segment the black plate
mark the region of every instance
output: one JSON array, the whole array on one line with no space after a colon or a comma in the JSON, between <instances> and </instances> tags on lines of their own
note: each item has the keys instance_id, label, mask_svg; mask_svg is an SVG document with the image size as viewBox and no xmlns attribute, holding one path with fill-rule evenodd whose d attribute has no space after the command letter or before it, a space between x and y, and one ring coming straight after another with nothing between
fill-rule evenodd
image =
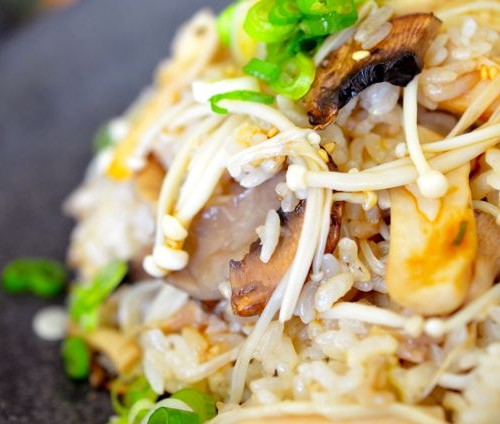
<instances>
[{"instance_id":1,"label":"black plate","mask_svg":"<svg viewBox=\"0 0 500 424\"><path fill-rule=\"evenodd\" d=\"M145 85L149 83L156 63L168 53L170 42L176 28L199 8L208 6L218 9L228 2L221 0L185 0L181 2L170 0L87 0L68 10L44 17L0 43L0 266L17 256L36 255L63 259L71 223L60 214L60 205L67 194L77 185L90 158L90 140L95 128L101 123L123 111ZM93 392L84 384L72 384L63 375L59 354L59 345L36 339L31 330L31 318L39 308L52 303L27 296L15 297L0 292L0 423L104 423L112 412L106 394Z\"/></svg>"}]
</instances>

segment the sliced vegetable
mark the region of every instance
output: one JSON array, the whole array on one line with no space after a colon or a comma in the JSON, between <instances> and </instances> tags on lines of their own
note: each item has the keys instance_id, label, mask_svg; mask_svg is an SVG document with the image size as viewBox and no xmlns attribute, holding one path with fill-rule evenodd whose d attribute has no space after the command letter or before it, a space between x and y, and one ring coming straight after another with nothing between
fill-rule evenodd
<instances>
[{"instance_id":1,"label":"sliced vegetable","mask_svg":"<svg viewBox=\"0 0 500 424\"><path fill-rule=\"evenodd\" d=\"M357 13L354 8L351 12L344 14L336 13L332 13L306 18L301 22L300 26L304 33L310 36L325 36L339 31L354 24L357 19Z\"/></svg>"},{"instance_id":2,"label":"sliced vegetable","mask_svg":"<svg viewBox=\"0 0 500 424\"><path fill-rule=\"evenodd\" d=\"M276 5L276 0L261 0L250 9L246 17L244 24L244 29L250 36L256 40L269 43L282 41L288 39L295 30L295 26L293 23L276 25L270 21L270 13Z\"/></svg>"},{"instance_id":3,"label":"sliced vegetable","mask_svg":"<svg viewBox=\"0 0 500 424\"><path fill-rule=\"evenodd\" d=\"M343 0L297 0L297 5L301 12L302 12L306 15L322 15L334 13L345 13L345 11L349 11L354 9L353 1Z\"/></svg>"},{"instance_id":4,"label":"sliced vegetable","mask_svg":"<svg viewBox=\"0 0 500 424\"><path fill-rule=\"evenodd\" d=\"M315 66L313 60L304 54L300 53L295 56L285 61L282 65L282 70L280 75L277 80L271 83L271 88L278 93L286 96L294 100L302 98L308 91L314 81L315 75Z\"/></svg>"},{"instance_id":5,"label":"sliced vegetable","mask_svg":"<svg viewBox=\"0 0 500 424\"><path fill-rule=\"evenodd\" d=\"M462 221L460 224L459 230L457 236L453 242L453 246L460 246L465 236L466 231L468 223L468 221Z\"/></svg>"},{"instance_id":6,"label":"sliced vegetable","mask_svg":"<svg viewBox=\"0 0 500 424\"><path fill-rule=\"evenodd\" d=\"M387 271L387 279L389 294L393 300L417 313L425 315L450 313L462 304L470 286L477 249L477 235L469 185L470 165L465 165L447 174L447 178L450 185L448 192L440 201L440 208L437 214L429 215L425 213L425 199L413 191L411 193L405 188L391 189L391 229L390 250Z\"/></svg>"},{"instance_id":7,"label":"sliced vegetable","mask_svg":"<svg viewBox=\"0 0 500 424\"><path fill-rule=\"evenodd\" d=\"M177 409L170 408L164 407L160 407L154 411L152 415L148 418L147 424L199 424L200 422L198 415L192 412L184 411Z\"/></svg>"},{"instance_id":8,"label":"sliced vegetable","mask_svg":"<svg viewBox=\"0 0 500 424\"><path fill-rule=\"evenodd\" d=\"M67 274L63 265L55 261L44 259L21 258L13 261L6 265L2 274L2 284L5 290L10 293L17 293L30 292L35 295L45 298L49 298L59 295L64 290Z\"/></svg>"},{"instance_id":9,"label":"sliced vegetable","mask_svg":"<svg viewBox=\"0 0 500 424\"><path fill-rule=\"evenodd\" d=\"M91 357L89 348L83 339L76 337L70 337L63 342L62 353L64 364L65 372L71 379L78 380L84 379L88 377L90 370Z\"/></svg>"},{"instance_id":10,"label":"sliced vegetable","mask_svg":"<svg viewBox=\"0 0 500 424\"><path fill-rule=\"evenodd\" d=\"M355 60L355 53L359 51L359 45L353 40L348 41L339 48L330 53L318 68L315 80L305 102L311 124L318 128L325 128L336 118L338 111L363 90L378 82L389 82L394 85L405 86L422 70L423 58L432 41L438 33L442 23L432 14L416 14L397 17L391 20L392 28L390 35L364 54L359 60ZM321 31L316 26L311 24L310 32ZM306 25L304 20L302 24Z\"/></svg>"},{"instance_id":11,"label":"sliced vegetable","mask_svg":"<svg viewBox=\"0 0 500 424\"><path fill-rule=\"evenodd\" d=\"M113 142L113 139L110 132L109 128L109 124L103 124L97 131L94 136L93 141L93 149L94 153L98 153L112 146Z\"/></svg>"},{"instance_id":12,"label":"sliced vegetable","mask_svg":"<svg viewBox=\"0 0 500 424\"><path fill-rule=\"evenodd\" d=\"M201 424L208 421L215 417L217 412L216 410L215 401L211 396L207 394L191 388L187 388L176 392L171 396L171 398L180 400L187 404L198 416Z\"/></svg>"},{"instance_id":13,"label":"sliced vegetable","mask_svg":"<svg viewBox=\"0 0 500 424\"><path fill-rule=\"evenodd\" d=\"M246 13L243 25L246 34L255 41L266 43L267 56L265 61L258 59L254 59L245 66L244 72L270 84L272 89L280 94L295 100L304 96L309 90L314 81L315 73L315 66L310 58L324 38L329 35L354 24L357 19L356 3L352 0L261 0L254 3ZM231 25L231 8L242 3L236 3L221 14L218 22L221 38L225 44L233 45L231 30L235 24ZM238 52L233 50L233 55L238 56ZM218 109L218 113L222 113L222 109Z\"/></svg>"},{"instance_id":14,"label":"sliced vegetable","mask_svg":"<svg viewBox=\"0 0 500 424\"><path fill-rule=\"evenodd\" d=\"M279 77L280 73L280 67L277 65L270 62L254 58L242 69L246 74L267 82L271 82L275 80Z\"/></svg>"},{"instance_id":15,"label":"sliced vegetable","mask_svg":"<svg viewBox=\"0 0 500 424\"><path fill-rule=\"evenodd\" d=\"M234 3L227 7L218 17L216 22L216 26L218 34L222 44L227 47L229 47L231 43L231 31L234 17L238 4L239 3Z\"/></svg>"},{"instance_id":16,"label":"sliced vegetable","mask_svg":"<svg viewBox=\"0 0 500 424\"><path fill-rule=\"evenodd\" d=\"M219 102L223 100L236 100L254 102L266 104L271 104L275 101L274 97L260 93L252 91L240 90L229 92L216 95L210 98L210 101L213 111L220 114L226 114L230 111L224 108L219 106Z\"/></svg>"},{"instance_id":17,"label":"sliced vegetable","mask_svg":"<svg viewBox=\"0 0 500 424\"><path fill-rule=\"evenodd\" d=\"M138 401L143 399L147 399L153 401L157 401L158 395L154 392L146 378L144 376L140 376L134 380L128 387L123 397L123 402L125 407L131 407Z\"/></svg>"},{"instance_id":18,"label":"sliced vegetable","mask_svg":"<svg viewBox=\"0 0 500 424\"><path fill-rule=\"evenodd\" d=\"M289 56L295 55L299 53L303 53L308 55L313 54L324 39L324 37L318 37L307 35L301 32L295 36L288 41L285 46L286 52Z\"/></svg>"},{"instance_id":19,"label":"sliced vegetable","mask_svg":"<svg viewBox=\"0 0 500 424\"><path fill-rule=\"evenodd\" d=\"M77 286L73 291L70 298L70 315L73 320L77 322L86 330L92 330L97 326L98 318L98 311L101 304L121 282L127 273L127 263L120 261L112 261L105 267L100 272L90 284Z\"/></svg>"},{"instance_id":20,"label":"sliced vegetable","mask_svg":"<svg viewBox=\"0 0 500 424\"><path fill-rule=\"evenodd\" d=\"M303 15L297 6L296 2L293 0L277 0L276 5L270 12L269 17L270 22L277 25L290 24L299 22Z\"/></svg>"},{"instance_id":21,"label":"sliced vegetable","mask_svg":"<svg viewBox=\"0 0 500 424\"><path fill-rule=\"evenodd\" d=\"M128 384L121 381L119 379L114 381L111 386L111 400L113 408L118 414L127 416L131 408L139 402L145 400L150 402L154 402L157 400L158 396L152 389L144 376L140 376L133 380ZM120 397L120 392L123 395Z\"/></svg>"}]
</instances>

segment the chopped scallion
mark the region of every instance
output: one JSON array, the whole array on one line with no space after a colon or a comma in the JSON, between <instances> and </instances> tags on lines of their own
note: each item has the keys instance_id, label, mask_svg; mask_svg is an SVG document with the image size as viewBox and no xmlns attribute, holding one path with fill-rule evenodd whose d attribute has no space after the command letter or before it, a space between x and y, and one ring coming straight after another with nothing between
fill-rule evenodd
<instances>
[{"instance_id":1,"label":"chopped scallion","mask_svg":"<svg viewBox=\"0 0 500 424\"><path fill-rule=\"evenodd\" d=\"M234 3L225 9L223 11L218 17L216 22L216 26L218 34L222 44L227 47L231 45L231 32L233 24L234 17L238 3Z\"/></svg>"},{"instance_id":2,"label":"chopped scallion","mask_svg":"<svg viewBox=\"0 0 500 424\"><path fill-rule=\"evenodd\" d=\"M242 69L246 74L267 82L275 81L279 76L280 72L280 68L278 65L265 61L258 59L253 59Z\"/></svg>"},{"instance_id":3,"label":"chopped scallion","mask_svg":"<svg viewBox=\"0 0 500 424\"><path fill-rule=\"evenodd\" d=\"M296 1L294 0L277 0L275 7L272 8L269 14L269 19L271 23L278 25L288 24L295 23L299 22L303 15L297 6Z\"/></svg>"},{"instance_id":4,"label":"chopped scallion","mask_svg":"<svg viewBox=\"0 0 500 424\"><path fill-rule=\"evenodd\" d=\"M253 38L259 41L269 43L281 41L288 39L295 30L295 24L284 24L276 25L271 22L269 16L271 11L276 5L276 0L261 0L251 7L246 17L244 24L245 31Z\"/></svg>"},{"instance_id":5,"label":"chopped scallion","mask_svg":"<svg viewBox=\"0 0 500 424\"><path fill-rule=\"evenodd\" d=\"M460 224L459 230L457 235L452 244L454 246L458 246L463 242L466 232L468 224L468 221L462 221Z\"/></svg>"},{"instance_id":6,"label":"chopped scallion","mask_svg":"<svg viewBox=\"0 0 500 424\"><path fill-rule=\"evenodd\" d=\"M212 418L216 416L216 408L214 399L210 395L191 388L187 388L176 392L170 397L182 401L188 405L199 417L201 424L212 419Z\"/></svg>"},{"instance_id":7,"label":"chopped scallion","mask_svg":"<svg viewBox=\"0 0 500 424\"><path fill-rule=\"evenodd\" d=\"M301 12L307 15L323 15L331 13L343 13L346 9L346 7L353 4L352 1L344 0L297 0L297 5Z\"/></svg>"},{"instance_id":8,"label":"chopped scallion","mask_svg":"<svg viewBox=\"0 0 500 424\"><path fill-rule=\"evenodd\" d=\"M271 83L271 88L278 93L295 100L302 98L308 91L314 81L316 69L314 63L311 58L302 53L300 53L295 56L285 61L282 65L282 71L278 79Z\"/></svg>"},{"instance_id":9,"label":"chopped scallion","mask_svg":"<svg viewBox=\"0 0 500 424\"><path fill-rule=\"evenodd\" d=\"M354 24L357 18L357 13L354 8L350 13L342 14L333 12L328 14L311 17L302 20L300 24L301 30L307 35L316 37L321 36L325 36L339 31Z\"/></svg>"},{"instance_id":10,"label":"chopped scallion","mask_svg":"<svg viewBox=\"0 0 500 424\"><path fill-rule=\"evenodd\" d=\"M2 275L2 284L5 290L10 293L17 293L30 292L37 296L45 298L50 298L58 295L63 292L67 278L67 274L63 265L55 261L44 259L23 258L12 261L4 267Z\"/></svg>"},{"instance_id":11,"label":"chopped scallion","mask_svg":"<svg viewBox=\"0 0 500 424\"><path fill-rule=\"evenodd\" d=\"M220 114L226 114L230 111L218 105L220 101L227 100L234 100L254 102L266 104L272 104L275 100L273 96L266 95L258 92L242 90L235 91L219 94L212 97L210 99L211 106L213 111Z\"/></svg>"},{"instance_id":12,"label":"chopped scallion","mask_svg":"<svg viewBox=\"0 0 500 424\"><path fill-rule=\"evenodd\" d=\"M149 418L147 424L200 424L200 420L197 414L192 412L184 411L177 409L169 408L165 407L157 408Z\"/></svg>"},{"instance_id":13,"label":"chopped scallion","mask_svg":"<svg viewBox=\"0 0 500 424\"><path fill-rule=\"evenodd\" d=\"M71 379L78 380L84 379L88 377L90 370L90 364L91 358L89 349L83 339L76 337L70 337L63 342L62 353L64 364L65 372Z\"/></svg>"},{"instance_id":14,"label":"chopped scallion","mask_svg":"<svg viewBox=\"0 0 500 424\"><path fill-rule=\"evenodd\" d=\"M92 330L97 326L98 320L99 308L102 303L122 281L127 272L127 263L120 261L112 261L98 273L98 275L87 285L80 285L75 287L70 297L70 317L86 330Z\"/></svg>"},{"instance_id":15,"label":"chopped scallion","mask_svg":"<svg viewBox=\"0 0 500 424\"><path fill-rule=\"evenodd\" d=\"M97 131L94 136L93 143L93 149L94 153L98 153L108 148L113 145L113 140L109 128L109 124L103 124Z\"/></svg>"}]
</instances>

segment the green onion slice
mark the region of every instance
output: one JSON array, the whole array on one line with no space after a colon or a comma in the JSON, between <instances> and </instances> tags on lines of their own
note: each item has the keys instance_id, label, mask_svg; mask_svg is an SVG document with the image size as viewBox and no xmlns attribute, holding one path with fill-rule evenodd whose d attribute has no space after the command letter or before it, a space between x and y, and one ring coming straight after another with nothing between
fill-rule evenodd
<instances>
[{"instance_id":1,"label":"green onion slice","mask_svg":"<svg viewBox=\"0 0 500 424\"><path fill-rule=\"evenodd\" d=\"M237 1L226 8L218 17L216 23L216 28L221 42L224 46L229 47L231 43L231 36L234 19L235 13L238 5Z\"/></svg>"},{"instance_id":2,"label":"green onion slice","mask_svg":"<svg viewBox=\"0 0 500 424\"><path fill-rule=\"evenodd\" d=\"M64 363L64 368L66 373L71 379L78 380L84 379L88 377L90 370L91 357L89 349L83 339L76 337L70 337L63 342L62 355Z\"/></svg>"},{"instance_id":3,"label":"green onion slice","mask_svg":"<svg viewBox=\"0 0 500 424\"><path fill-rule=\"evenodd\" d=\"M297 6L296 1L292 0L277 0L275 6L271 10L269 14L269 19L271 23L276 25L293 24L299 22L302 17L302 13Z\"/></svg>"},{"instance_id":4,"label":"green onion slice","mask_svg":"<svg viewBox=\"0 0 500 424\"><path fill-rule=\"evenodd\" d=\"M70 298L70 314L71 318L80 324L85 330L92 330L97 326L98 320L99 307L103 302L121 282L127 273L127 264L122 261L112 261L98 273L98 275L87 285L80 285L74 288Z\"/></svg>"},{"instance_id":5,"label":"green onion slice","mask_svg":"<svg viewBox=\"0 0 500 424\"><path fill-rule=\"evenodd\" d=\"M216 411L215 400L211 396L207 394L191 388L187 388L176 392L170 397L182 401L190 407L199 417L201 423L203 423L210 420L216 416Z\"/></svg>"},{"instance_id":6,"label":"green onion slice","mask_svg":"<svg viewBox=\"0 0 500 424\"><path fill-rule=\"evenodd\" d=\"M343 13L350 10L349 7L352 9L353 1L343 0L297 0L297 6L300 11L306 15L323 15L331 13Z\"/></svg>"},{"instance_id":7,"label":"green onion slice","mask_svg":"<svg viewBox=\"0 0 500 424\"><path fill-rule=\"evenodd\" d=\"M154 411L152 415L148 418L147 424L200 424L200 420L197 414L192 412L184 411L177 409L170 408L164 407L160 407Z\"/></svg>"},{"instance_id":8,"label":"green onion slice","mask_svg":"<svg viewBox=\"0 0 500 424\"><path fill-rule=\"evenodd\" d=\"M116 379L111 385L111 398L113 409L119 414L127 413L130 408L140 401L146 400L150 402L153 402L157 400L158 396L152 389L144 376L140 376L128 383L127 383L120 379ZM123 394L120 401L119 397L119 392L123 392Z\"/></svg>"},{"instance_id":9,"label":"green onion slice","mask_svg":"<svg viewBox=\"0 0 500 424\"><path fill-rule=\"evenodd\" d=\"M319 36L326 36L337 32L354 24L357 19L357 11L353 8L351 12L345 14L333 13L318 16L310 17L302 20L300 24L300 28L306 35L318 37Z\"/></svg>"},{"instance_id":10,"label":"green onion slice","mask_svg":"<svg viewBox=\"0 0 500 424\"><path fill-rule=\"evenodd\" d=\"M58 295L63 292L67 278L67 274L63 265L58 262L46 259L21 258L11 262L4 267L2 275L2 284L5 290L9 293L17 293L30 292L35 295L45 298L50 298Z\"/></svg>"},{"instance_id":11,"label":"green onion slice","mask_svg":"<svg viewBox=\"0 0 500 424\"><path fill-rule=\"evenodd\" d=\"M101 126L97 131L94 136L93 141L93 150L95 154L96 154L112 146L113 144L113 140L109 128L109 123L108 123Z\"/></svg>"},{"instance_id":12,"label":"green onion slice","mask_svg":"<svg viewBox=\"0 0 500 424\"><path fill-rule=\"evenodd\" d=\"M282 71L278 79L271 83L271 88L278 93L295 100L302 98L309 90L314 81L316 69L313 60L304 54L300 53L295 56L285 61L282 65Z\"/></svg>"},{"instance_id":13,"label":"green onion slice","mask_svg":"<svg viewBox=\"0 0 500 424\"><path fill-rule=\"evenodd\" d=\"M466 221L462 221L460 224L458 233L455 239L452 244L454 246L460 246L463 241L465 237L468 224L468 222Z\"/></svg>"},{"instance_id":14,"label":"green onion slice","mask_svg":"<svg viewBox=\"0 0 500 424\"><path fill-rule=\"evenodd\" d=\"M270 13L276 5L276 0L263 0L258 2L250 8L244 22L244 29L251 37L258 41L269 43L281 41L288 39L292 33L296 30L296 25L292 24L273 24L270 20Z\"/></svg>"},{"instance_id":15,"label":"green onion slice","mask_svg":"<svg viewBox=\"0 0 500 424\"><path fill-rule=\"evenodd\" d=\"M253 58L243 69L244 73L251 76L264 81L269 82L276 80L280 74L280 67L277 65L270 62Z\"/></svg>"},{"instance_id":16,"label":"green onion slice","mask_svg":"<svg viewBox=\"0 0 500 424\"><path fill-rule=\"evenodd\" d=\"M258 92L242 90L235 91L219 94L214 96L210 98L210 101L213 111L220 114L226 114L230 111L218 105L223 100L234 100L254 102L266 104L272 104L275 100L273 96L266 95Z\"/></svg>"}]
</instances>

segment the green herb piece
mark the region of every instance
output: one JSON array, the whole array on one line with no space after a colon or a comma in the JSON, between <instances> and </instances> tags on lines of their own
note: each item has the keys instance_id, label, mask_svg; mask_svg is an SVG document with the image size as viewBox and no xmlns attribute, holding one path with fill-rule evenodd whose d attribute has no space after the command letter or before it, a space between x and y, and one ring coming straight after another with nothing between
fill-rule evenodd
<instances>
[{"instance_id":1,"label":"green herb piece","mask_svg":"<svg viewBox=\"0 0 500 424\"><path fill-rule=\"evenodd\" d=\"M314 81L316 69L315 65L311 58L302 53L300 53L295 56L285 61L282 65L282 71L278 79L270 84L272 89L278 93L286 96L294 100L297 100L301 98L309 91L310 87Z\"/></svg>"},{"instance_id":2,"label":"green herb piece","mask_svg":"<svg viewBox=\"0 0 500 424\"><path fill-rule=\"evenodd\" d=\"M164 407L159 407L161 408L156 409L153 413L149 418L147 424L200 424L200 420L197 414L192 412L184 411L176 409Z\"/></svg>"},{"instance_id":3,"label":"green herb piece","mask_svg":"<svg viewBox=\"0 0 500 424\"><path fill-rule=\"evenodd\" d=\"M310 36L300 32L294 37L290 39L287 43L286 48L290 56L296 55L298 53L303 53L307 55L312 55L316 51L318 47L324 39L324 37L318 37Z\"/></svg>"},{"instance_id":4,"label":"green herb piece","mask_svg":"<svg viewBox=\"0 0 500 424\"><path fill-rule=\"evenodd\" d=\"M134 380L127 388L123 397L123 403L126 408L130 408L137 402L144 399L152 401L156 401L158 395L154 392L146 378L144 376L140 376Z\"/></svg>"},{"instance_id":5,"label":"green herb piece","mask_svg":"<svg viewBox=\"0 0 500 424\"><path fill-rule=\"evenodd\" d=\"M343 13L349 5L353 5L353 1L339 0L297 0L297 6L300 11L306 15L323 15L333 13Z\"/></svg>"},{"instance_id":6,"label":"green herb piece","mask_svg":"<svg viewBox=\"0 0 500 424\"><path fill-rule=\"evenodd\" d=\"M459 231L455 239L452 244L454 246L459 246L462 242L465 236L468 224L468 221L462 221L460 224Z\"/></svg>"},{"instance_id":7,"label":"green herb piece","mask_svg":"<svg viewBox=\"0 0 500 424\"><path fill-rule=\"evenodd\" d=\"M187 404L199 417L200 423L203 423L210 420L216 416L216 411L215 400L211 396L207 394L191 388L187 388L176 392L171 396L171 398L180 400Z\"/></svg>"},{"instance_id":8,"label":"green herb piece","mask_svg":"<svg viewBox=\"0 0 500 424\"><path fill-rule=\"evenodd\" d=\"M276 64L258 59L252 59L243 69L244 73L251 76L264 81L269 82L276 80L280 74L280 67Z\"/></svg>"},{"instance_id":9,"label":"green herb piece","mask_svg":"<svg viewBox=\"0 0 500 424\"><path fill-rule=\"evenodd\" d=\"M295 0L277 0L275 6L271 10L269 14L269 19L271 23L276 25L293 24L298 23L303 16L302 12L298 8Z\"/></svg>"},{"instance_id":10,"label":"green herb piece","mask_svg":"<svg viewBox=\"0 0 500 424\"><path fill-rule=\"evenodd\" d=\"M72 380L80 380L89 377L91 357L89 349L83 339L76 337L70 337L63 342L62 353L65 372Z\"/></svg>"},{"instance_id":11,"label":"green herb piece","mask_svg":"<svg viewBox=\"0 0 500 424\"><path fill-rule=\"evenodd\" d=\"M93 141L93 150L95 154L96 154L112 146L113 144L113 140L109 128L109 124L103 124L97 131L94 136Z\"/></svg>"},{"instance_id":12,"label":"green herb piece","mask_svg":"<svg viewBox=\"0 0 500 424\"><path fill-rule=\"evenodd\" d=\"M326 36L330 34L335 33L354 24L357 19L357 13L354 8L350 13L343 14L333 13L317 16L307 18L301 21L300 26L301 30L308 36Z\"/></svg>"},{"instance_id":13,"label":"green herb piece","mask_svg":"<svg viewBox=\"0 0 500 424\"><path fill-rule=\"evenodd\" d=\"M252 91L242 90L237 90L235 91L229 92L216 95L210 98L210 101L213 111L220 114L226 114L230 111L218 105L221 100L234 100L254 102L266 104L270 104L274 103L275 97Z\"/></svg>"},{"instance_id":14,"label":"green herb piece","mask_svg":"<svg viewBox=\"0 0 500 424\"><path fill-rule=\"evenodd\" d=\"M281 41L288 39L295 30L297 25L293 24L288 24L276 25L271 22L269 16L271 11L276 5L276 0L261 0L251 7L244 22L244 29L251 37L258 41L269 43Z\"/></svg>"},{"instance_id":15,"label":"green herb piece","mask_svg":"<svg viewBox=\"0 0 500 424\"><path fill-rule=\"evenodd\" d=\"M238 5L237 1L225 9L223 11L218 17L216 23L216 28L221 42L224 46L229 47L231 43L231 37L232 29L234 21L235 13Z\"/></svg>"},{"instance_id":16,"label":"green herb piece","mask_svg":"<svg viewBox=\"0 0 500 424\"><path fill-rule=\"evenodd\" d=\"M122 261L112 261L98 273L98 275L87 285L80 285L74 288L70 298L70 305L69 310L71 318L82 326L85 330L89 331L93 329L97 326L98 322L99 309L102 303L113 291L118 286L125 276L127 272L127 264Z\"/></svg>"},{"instance_id":17,"label":"green herb piece","mask_svg":"<svg viewBox=\"0 0 500 424\"><path fill-rule=\"evenodd\" d=\"M55 261L44 259L22 258L11 262L4 267L2 275L2 284L5 290L9 293L17 293L30 292L38 297L49 298L59 295L63 292L67 278L67 274L63 265Z\"/></svg>"}]
</instances>

